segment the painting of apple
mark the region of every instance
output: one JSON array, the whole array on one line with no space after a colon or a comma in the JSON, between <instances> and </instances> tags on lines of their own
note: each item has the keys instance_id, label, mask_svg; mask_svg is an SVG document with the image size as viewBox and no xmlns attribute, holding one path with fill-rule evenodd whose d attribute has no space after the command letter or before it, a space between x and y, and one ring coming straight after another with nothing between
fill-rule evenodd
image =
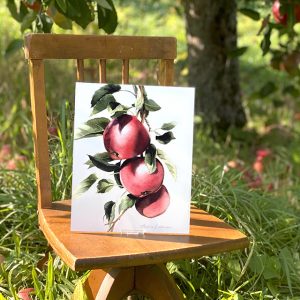
<instances>
[{"instance_id":1,"label":"painting of apple","mask_svg":"<svg viewBox=\"0 0 300 300\"><path fill-rule=\"evenodd\" d=\"M170 197L168 192L165 186L161 186L159 190L154 193L150 194L147 196L136 201L135 205L136 209L141 215L146 217L149 218L153 218L158 216L162 214L166 211L169 206L170 202Z\"/></svg>"},{"instance_id":2,"label":"painting of apple","mask_svg":"<svg viewBox=\"0 0 300 300\"><path fill-rule=\"evenodd\" d=\"M193 108L194 89L136 85L98 84L76 83L74 134L71 230L80 231L123 232L135 230L146 232L186 233L189 229L189 205L191 189L192 158L191 153L192 146ZM173 102L170 106L168 99Z\"/></svg>"},{"instance_id":3,"label":"painting of apple","mask_svg":"<svg viewBox=\"0 0 300 300\"><path fill-rule=\"evenodd\" d=\"M106 149L110 155L112 159L118 160L123 159L128 159L136 156L143 153L149 144L150 140L149 134L143 124L138 120L136 116L125 114L112 120L107 126L104 131L103 136L104 144Z\"/></svg>"},{"instance_id":4,"label":"painting of apple","mask_svg":"<svg viewBox=\"0 0 300 300\"><path fill-rule=\"evenodd\" d=\"M164 169L160 161L156 158L156 170L151 173L148 168L143 157L136 157L131 159L124 162L120 170L120 176L121 182L128 192L137 197L143 197L147 195L155 192L161 187L164 177Z\"/></svg>"}]
</instances>

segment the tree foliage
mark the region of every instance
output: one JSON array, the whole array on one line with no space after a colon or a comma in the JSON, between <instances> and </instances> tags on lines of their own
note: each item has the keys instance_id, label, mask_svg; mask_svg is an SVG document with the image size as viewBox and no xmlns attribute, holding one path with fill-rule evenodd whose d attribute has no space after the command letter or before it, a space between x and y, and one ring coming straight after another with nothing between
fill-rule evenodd
<instances>
[{"instance_id":1,"label":"tree foliage","mask_svg":"<svg viewBox=\"0 0 300 300\"><path fill-rule=\"evenodd\" d=\"M20 23L22 33L28 31L46 33L51 33L53 23L63 29L72 29L73 22L77 24L84 29L93 21L97 21L99 29L103 29L106 33L110 34L114 32L118 23L117 13L112 0L38 0L6 0L6 3L11 15L16 21ZM23 46L21 40L14 40L7 46L6 54L9 54Z\"/></svg>"},{"instance_id":2,"label":"tree foliage","mask_svg":"<svg viewBox=\"0 0 300 300\"><path fill-rule=\"evenodd\" d=\"M285 0L265 1L261 1L261 4L264 3L264 10L259 9L259 5L253 1L246 1L246 5L239 10L243 14L255 20L261 20L261 27L258 33L262 38L260 45L263 57L269 53L271 66L273 69L286 72L293 77L299 77L300 49L300 45L299 32L297 32L298 23L300 23L300 0ZM277 35L278 42L274 43L274 37Z\"/></svg>"}]
</instances>

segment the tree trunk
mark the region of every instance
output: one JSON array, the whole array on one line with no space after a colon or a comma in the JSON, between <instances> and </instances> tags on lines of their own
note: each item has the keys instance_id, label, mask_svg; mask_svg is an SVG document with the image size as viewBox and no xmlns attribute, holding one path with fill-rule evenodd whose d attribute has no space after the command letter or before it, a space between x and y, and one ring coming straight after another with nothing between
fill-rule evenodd
<instances>
[{"instance_id":1,"label":"tree trunk","mask_svg":"<svg viewBox=\"0 0 300 300\"><path fill-rule=\"evenodd\" d=\"M241 98L239 82L239 67L238 58L233 56L233 52L237 47L236 11L237 11L235 0L184 0L188 49L189 73L189 84L196 87L196 113L202 115L205 123L209 123L219 128L226 130L231 126L243 127L246 122L246 117L241 102Z\"/></svg>"}]
</instances>

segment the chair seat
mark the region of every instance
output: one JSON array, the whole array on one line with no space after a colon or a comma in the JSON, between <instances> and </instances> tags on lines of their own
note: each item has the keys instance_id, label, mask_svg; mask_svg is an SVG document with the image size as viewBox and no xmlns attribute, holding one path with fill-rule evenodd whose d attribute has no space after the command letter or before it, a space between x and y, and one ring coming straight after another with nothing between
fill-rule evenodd
<instances>
[{"instance_id":1,"label":"chair seat","mask_svg":"<svg viewBox=\"0 0 300 300\"><path fill-rule=\"evenodd\" d=\"M190 235L162 235L158 234L128 235L112 233L86 233L70 232L71 200L61 201L53 202L51 209L40 209L39 220L41 229L52 247L55 251L73 270L102 269L114 267L126 267L151 264L164 263L171 260L199 257L247 247L249 243L248 238L243 234L217 218L200 209L191 208Z\"/></svg>"}]
</instances>

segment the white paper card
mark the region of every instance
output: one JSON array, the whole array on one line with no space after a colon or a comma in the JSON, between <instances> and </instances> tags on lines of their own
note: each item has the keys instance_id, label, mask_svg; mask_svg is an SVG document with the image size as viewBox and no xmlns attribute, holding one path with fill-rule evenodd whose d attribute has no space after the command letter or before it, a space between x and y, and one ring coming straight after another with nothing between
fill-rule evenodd
<instances>
[{"instance_id":1,"label":"white paper card","mask_svg":"<svg viewBox=\"0 0 300 300\"><path fill-rule=\"evenodd\" d=\"M189 233L191 186L194 103L194 88L178 87L115 85L110 85L91 83L76 83L75 106L73 162L72 195L71 230L84 232L163 233L185 234ZM93 107L90 106L93 98Z\"/></svg>"}]
</instances>

